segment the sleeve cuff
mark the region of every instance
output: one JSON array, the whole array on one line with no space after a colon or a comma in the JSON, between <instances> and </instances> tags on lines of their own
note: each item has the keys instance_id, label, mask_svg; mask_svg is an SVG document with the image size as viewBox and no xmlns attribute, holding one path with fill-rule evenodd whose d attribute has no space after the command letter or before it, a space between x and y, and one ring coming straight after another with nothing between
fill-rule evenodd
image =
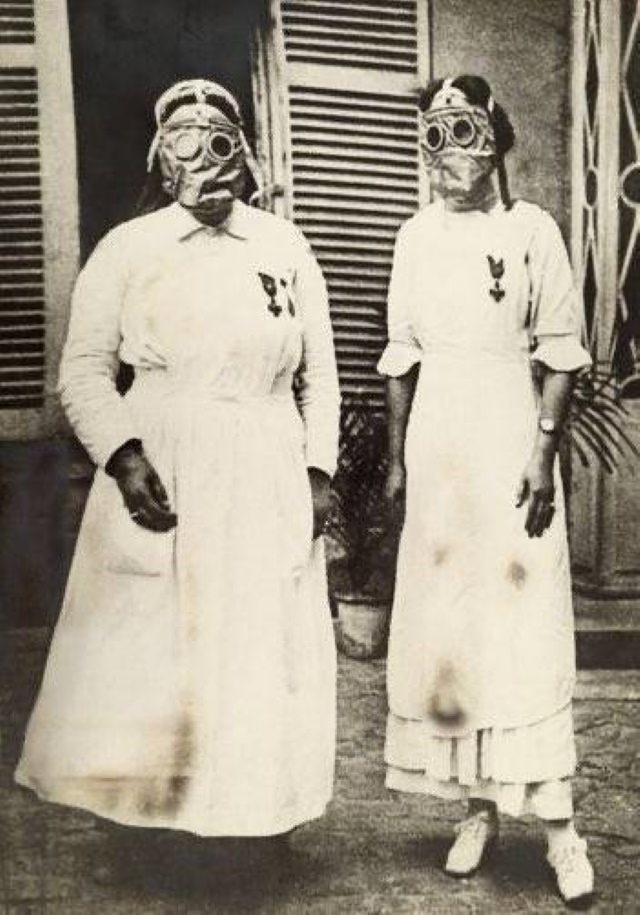
<instances>
[{"instance_id":1,"label":"sleeve cuff","mask_svg":"<svg viewBox=\"0 0 640 915\"><path fill-rule=\"evenodd\" d=\"M419 346L413 343L395 342L391 341L386 347L377 365L377 370L379 374L393 377L399 377L405 374L415 365L421 361L422 352Z\"/></svg>"},{"instance_id":2,"label":"sleeve cuff","mask_svg":"<svg viewBox=\"0 0 640 915\"><path fill-rule=\"evenodd\" d=\"M119 448L129 441L140 438L139 431L123 418L122 422L98 429L92 428L88 429L81 423L74 421L74 415L68 415L76 435L85 448L96 465L104 471L110 459Z\"/></svg>"},{"instance_id":3,"label":"sleeve cuff","mask_svg":"<svg viewBox=\"0 0 640 915\"><path fill-rule=\"evenodd\" d=\"M557 335L543 336L538 339L538 344L531 357L534 361L542 363L552 370L557 371L571 372L588 367L593 363L588 351L582 346L577 337L572 334Z\"/></svg>"}]
</instances>

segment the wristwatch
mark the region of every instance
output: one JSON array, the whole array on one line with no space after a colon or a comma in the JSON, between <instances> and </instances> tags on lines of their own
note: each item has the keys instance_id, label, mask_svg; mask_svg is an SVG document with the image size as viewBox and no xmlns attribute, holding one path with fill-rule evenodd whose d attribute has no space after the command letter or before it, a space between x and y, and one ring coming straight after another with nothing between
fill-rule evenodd
<instances>
[{"instance_id":1,"label":"wristwatch","mask_svg":"<svg viewBox=\"0 0 640 915\"><path fill-rule=\"evenodd\" d=\"M538 423L540 431L547 435L554 435L557 430L556 422L553 418L546 416L541 416Z\"/></svg>"}]
</instances>

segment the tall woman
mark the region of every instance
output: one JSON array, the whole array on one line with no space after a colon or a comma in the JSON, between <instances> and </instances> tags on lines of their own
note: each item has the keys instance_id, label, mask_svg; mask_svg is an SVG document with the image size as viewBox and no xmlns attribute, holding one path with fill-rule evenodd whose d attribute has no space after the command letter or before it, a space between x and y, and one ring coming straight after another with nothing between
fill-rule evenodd
<instances>
[{"instance_id":1,"label":"tall woman","mask_svg":"<svg viewBox=\"0 0 640 915\"><path fill-rule=\"evenodd\" d=\"M325 287L319 267L301 233L290 223L240 202L247 150L236 100L217 84L195 79L171 88L156 104L157 133L149 164L159 163L170 205L117 227L101 242L77 280L59 387L71 424L98 466L38 701L30 721L16 780L50 801L81 807L126 825L179 829L205 836L265 836L284 832L322 814L332 791L335 717L335 657L321 544L317 541L336 457L339 398ZM118 396L113 377L119 358L135 367L135 381L125 397Z\"/></svg>"},{"instance_id":2,"label":"tall woman","mask_svg":"<svg viewBox=\"0 0 640 915\"><path fill-rule=\"evenodd\" d=\"M468 816L460 824L445 866L450 875L470 875L480 864L486 845L497 836L499 810L516 816L531 812L543 820L560 891L569 900L592 891L593 873L573 821L571 778L575 765L571 704L574 679L574 639L564 503L556 449L575 373L591 361L580 342L581 312L561 234L549 213L532 203L510 200L503 158L515 141L510 121L481 77L462 76L429 84L421 99L421 145L436 200L402 226L397 242L389 302L389 344L378 368L388 379L391 463L387 491L393 511L404 517L388 666L389 711L386 750L389 788L468 801Z\"/></svg>"}]
</instances>

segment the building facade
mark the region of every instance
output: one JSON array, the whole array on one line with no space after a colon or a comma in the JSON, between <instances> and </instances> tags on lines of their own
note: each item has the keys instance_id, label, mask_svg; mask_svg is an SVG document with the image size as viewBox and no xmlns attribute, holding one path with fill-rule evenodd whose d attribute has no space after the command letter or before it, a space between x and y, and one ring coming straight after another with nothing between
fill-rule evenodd
<instances>
[{"instance_id":1,"label":"building facade","mask_svg":"<svg viewBox=\"0 0 640 915\"><path fill-rule=\"evenodd\" d=\"M640 387L636 349L640 328L638 241L640 187L638 5L632 0L479 0L198 0L9 0L0 3L0 445L12 494L4 525L19 529L20 554L49 556L62 583L66 565L55 558L61 543L47 534L47 525L63 508L68 475L83 474L56 401L55 384L73 282L80 264L106 229L131 215L144 178L145 150L152 134L151 107L157 94L177 79L199 75L221 80L239 97L268 182L268 206L296 220L311 241L328 280L343 397L381 410L384 392L374 367L385 340L385 300L395 232L429 195L418 153L415 96L430 76L472 71L485 75L514 121L518 142L508 164L513 194L547 206L563 228L586 304L589 341L599 369L618 371L617 388L628 409L624 431L640 440L635 399ZM609 475L596 460L584 468L576 456L572 478L572 554L582 613L596 625L633 626L640 606L640 552L635 531L640 504L640 488L631 460ZM15 608L10 624L40 620L28 580L51 573L16 556L0 574L0 587ZM81 497L62 526L69 556ZM29 548L34 529L25 520L31 511L37 519L36 549ZM31 474L28 455L41 455Z\"/></svg>"}]
</instances>

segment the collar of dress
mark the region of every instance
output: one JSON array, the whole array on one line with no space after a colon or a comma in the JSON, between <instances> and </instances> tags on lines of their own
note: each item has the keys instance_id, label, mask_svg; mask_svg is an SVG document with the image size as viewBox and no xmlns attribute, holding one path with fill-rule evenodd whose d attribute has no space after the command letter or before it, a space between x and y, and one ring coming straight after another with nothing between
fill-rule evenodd
<instances>
[{"instance_id":1,"label":"collar of dress","mask_svg":"<svg viewBox=\"0 0 640 915\"><path fill-rule=\"evenodd\" d=\"M238 239L244 240L248 239L251 233L251 226L253 214L252 208L238 200L234 200L230 215L220 226L213 228L203 225L186 209L176 202L166 207L163 214L177 240L184 240L198 232L206 231L212 234L226 234Z\"/></svg>"},{"instance_id":2,"label":"collar of dress","mask_svg":"<svg viewBox=\"0 0 640 915\"><path fill-rule=\"evenodd\" d=\"M434 203L437 211L444 220L454 220L475 219L482 217L500 215L507 212L502 201L499 199L487 210L477 208L466 210L447 210L443 197L437 197Z\"/></svg>"}]
</instances>

